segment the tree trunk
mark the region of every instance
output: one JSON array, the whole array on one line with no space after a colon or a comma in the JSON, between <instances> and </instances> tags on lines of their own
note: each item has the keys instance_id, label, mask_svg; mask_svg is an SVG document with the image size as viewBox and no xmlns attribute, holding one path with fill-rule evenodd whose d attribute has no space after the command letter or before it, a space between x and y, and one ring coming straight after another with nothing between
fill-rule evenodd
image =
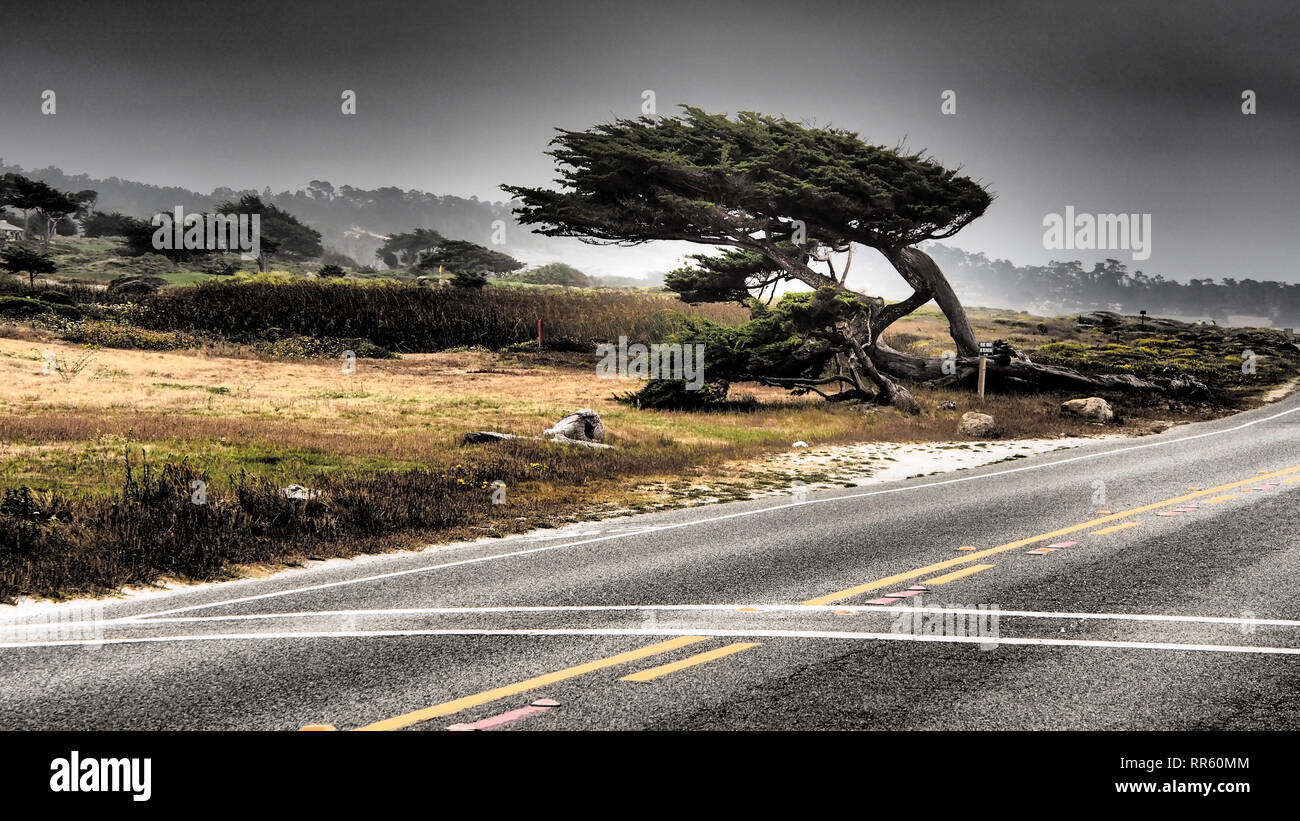
<instances>
[{"instance_id":1,"label":"tree trunk","mask_svg":"<svg viewBox=\"0 0 1300 821\"><path fill-rule=\"evenodd\" d=\"M849 376L860 394L869 393L862 381L864 376L880 390L876 401L896 406L907 414L919 413L919 403L896 379L950 385L974 380L979 364L979 347L967 314L944 274L929 255L911 246L882 252L901 276L913 287L915 293L901 302L886 305L883 300L848 289L836 278L817 273L798 261L772 249L756 246L751 247L790 275L813 288L829 287L855 295L866 307L862 315L851 322L836 322L835 329L852 355L848 361ZM1144 379L1125 374L1089 375L1066 368L1035 363L1014 349L1010 354L986 362L986 371L992 389L1053 390L1083 392L1110 391L1159 393L1187 398L1208 399L1213 395L1203 383L1186 376ZM944 373L942 360L905 355L880 340L884 331L894 322L908 315L932 298L948 319L949 331L957 350L956 373Z\"/></svg>"},{"instance_id":2,"label":"tree trunk","mask_svg":"<svg viewBox=\"0 0 1300 821\"><path fill-rule=\"evenodd\" d=\"M1007 387L1026 390L1150 392L1194 398L1211 398L1211 393L1204 384L1190 377L1180 376L1169 378L1142 379L1128 374L1085 374L1068 368L1034 363L1019 353L1008 361L989 360L985 365L989 386L994 390ZM952 384L973 380L978 370L979 357L957 357L955 374L944 374L942 359L909 356L879 342L869 351L881 371L897 378Z\"/></svg>"},{"instance_id":3,"label":"tree trunk","mask_svg":"<svg viewBox=\"0 0 1300 821\"><path fill-rule=\"evenodd\" d=\"M931 257L915 247L904 247L885 253L893 266L915 290L929 292L948 320L950 333L956 345L958 356L976 356L978 352L978 343L963 306L945 276Z\"/></svg>"},{"instance_id":4,"label":"tree trunk","mask_svg":"<svg viewBox=\"0 0 1300 821\"><path fill-rule=\"evenodd\" d=\"M840 322L836 327L853 352L849 359L849 368L855 375L855 382L861 381L856 375L862 373L879 388L881 403L891 405L910 415L919 413L920 405L906 388L892 380L877 368L866 348L848 323Z\"/></svg>"}]
</instances>

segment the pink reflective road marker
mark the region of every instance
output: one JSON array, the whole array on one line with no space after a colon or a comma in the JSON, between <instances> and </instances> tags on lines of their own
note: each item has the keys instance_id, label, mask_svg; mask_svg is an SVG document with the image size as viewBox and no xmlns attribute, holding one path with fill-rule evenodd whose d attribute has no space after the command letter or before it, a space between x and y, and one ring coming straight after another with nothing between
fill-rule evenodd
<instances>
[{"instance_id":1,"label":"pink reflective road marker","mask_svg":"<svg viewBox=\"0 0 1300 821\"><path fill-rule=\"evenodd\" d=\"M495 716L487 718L471 723L464 723L452 725L445 729L451 731L465 731L490 730L549 710L558 705L558 703L548 699L539 699L526 707L520 708Z\"/></svg>"}]
</instances>

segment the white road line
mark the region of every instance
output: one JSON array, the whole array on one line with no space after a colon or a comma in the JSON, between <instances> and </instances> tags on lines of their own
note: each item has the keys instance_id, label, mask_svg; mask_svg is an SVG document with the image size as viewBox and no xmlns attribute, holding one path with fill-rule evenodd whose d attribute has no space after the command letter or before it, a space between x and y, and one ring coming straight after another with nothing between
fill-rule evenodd
<instances>
[{"instance_id":1,"label":"white road line","mask_svg":"<svg viewBox=\"0 0 1300 821\"><path fill-rule=\"evenodd\" d=\"M122 617L119 621L134 621L152 617L236 604L394 578L414 574L517 557L651 533L701 525L808 505L830 503L926 489L965 482L984 480L1026 471L1036 470L1148 448L1176 444L1234 432L1295 413L1300 411L1298 407L1233 427L1172 440L1146 443L1044 463L1027 465L987 474L967 476L897 488L891 488L823 499L810 499L672 524L649 526L644 530L626 533L609 533L593 538L462 560L277 591L176 608L133 616Z\"/></svg>"},{"instance_id":2,"label":"white road line","mask_svg":"<svg viewBox=\"0 0 1300 821\"><path fill-rule=\"evenodd\" d=\"M1042 619L1130 621L1157 623L1185 623L1293 627L1300 627L1300 620L1250 617L1232 617L1162 614L1092 613L989 609L932 606L886 605L825 605L749 604L732 604L549 606L494 606L365 609L237 614L209 616L155 617L133 621L118 620L0 624L0 633L46 629L51 631L75 628L112 627L130 627L142 624L165 624L361 616L478 615L506 614L612 612L738 612L742 610L765 612L791 612L811 615L843 612L897 614L902 612L1033 618Z\"/></svg>"},{"instance_id":3,"label":"white road line","mask_svg":"<svg viewBox=\"0 0 1300 821\"><path fill-rule=\"evenodd\" d=\"M212 641L282 640L300 638L338 638L444 636L594 636L617 637L668 637L694 635L731 638L739 637L816 639L867 641L905 641L1020 646L1082 647L1108 649L1160 650L1277 655L1300 655L1300 648L1232 645L1191 644L1168 642L1115 641L1044 638L919 635L908 633L867 633L832 631L731 630L716 629L685 630L647 628L629 629L406 630L398 631L324 631L269 633L190 635L180 636L74 640L51 642L0 643L0 647L31 648L66 646L94 646L121 644Z\"/></svg>"}]
</instances>

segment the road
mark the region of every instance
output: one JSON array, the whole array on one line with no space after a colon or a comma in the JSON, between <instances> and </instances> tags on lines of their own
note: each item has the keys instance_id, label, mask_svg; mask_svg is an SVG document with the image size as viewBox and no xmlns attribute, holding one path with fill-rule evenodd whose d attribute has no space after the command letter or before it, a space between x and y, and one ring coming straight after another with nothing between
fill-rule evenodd
<instances>
[{"instance_id":1,"label":"road","mask_svg":"<svg viewBox=\"0 0 1300 821\"><path fill-rule=\"evenodd\" d=\"M0 729L296 729L327 724L338 730L774 729L1298 729L1300 713L1300 396L1247 413L1139 439L1106 441L982 468L898 482L628 517L502 540L331 564L304 571L80 608L59 623L0 630Z\"/></svg>"}]
</instances>

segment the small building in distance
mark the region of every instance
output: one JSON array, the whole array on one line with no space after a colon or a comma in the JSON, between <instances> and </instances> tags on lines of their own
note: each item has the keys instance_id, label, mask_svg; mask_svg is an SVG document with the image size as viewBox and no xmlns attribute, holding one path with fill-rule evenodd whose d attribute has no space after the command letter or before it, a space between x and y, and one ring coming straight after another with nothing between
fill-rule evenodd
<instances>
[{"instance_id":1,"label":"small building in distance","mask_svg":"<svg viewBox=\"0 0 1300 821\"><path fill-rule=\"evenodd\" d=\"M0 220L0 243L19 240L23 238L23 229L4 220Z\"/></svg>"}]
</instances>

